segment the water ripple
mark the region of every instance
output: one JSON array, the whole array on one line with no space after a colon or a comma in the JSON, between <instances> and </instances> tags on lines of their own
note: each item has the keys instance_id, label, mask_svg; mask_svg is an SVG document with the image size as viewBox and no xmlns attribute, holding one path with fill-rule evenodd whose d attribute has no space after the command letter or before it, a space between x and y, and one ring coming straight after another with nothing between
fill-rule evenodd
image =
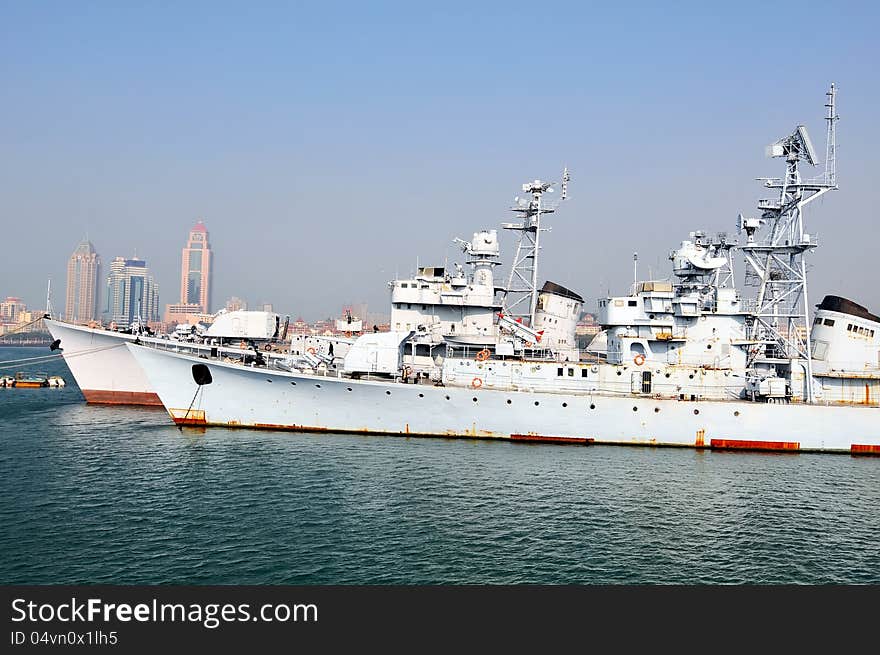
<instances>
[{"instance_id":1,"label":"water ripple","mask_svg":"<svg viewBox=\"0 0 880 655\"><path fill-rule=\"evenodd\" d=\"M325 435L218 429L178 431L161 410L86 406L74 384L60 390L0 390L0 583L386 584L503 583L652 584L880 584L880 460L809 454L789 455L700 452L676 449L553 446L436 439Z\"/></svg>"}]
</instances>

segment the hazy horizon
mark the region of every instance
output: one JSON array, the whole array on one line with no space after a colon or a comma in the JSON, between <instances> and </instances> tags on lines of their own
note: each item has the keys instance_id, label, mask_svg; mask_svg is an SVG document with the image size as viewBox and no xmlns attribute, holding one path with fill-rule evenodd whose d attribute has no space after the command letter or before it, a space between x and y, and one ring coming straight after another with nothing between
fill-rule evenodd
<instances>
[{"instance_id":1,"label":"hazy horizon","mask_svg":"<svg viewBox=\"0 0 880 655\"><path fill-rule=\"evenodd\" d=\"M821 244L809 258L811 307L828 294L841 295L880 313L873 235L880 193L874 177L880 134L876 121L880 82L875 69L880 53L874 29L880 13L871 3L709 6L701 3L613 8L603 5L553 3L552 10L513 2L432 7L382 2L379 6L193 3L165 8L97 3L0 5L0 51L3 55L0 190L4 251L0 297L19 296L33 309L43 308L50 277L54 310L63 312L67 259L86 235L101 256L103 278L115 256L144 258L159 285L160 312L179 299L181 249L195 220L204 220L214 253L212 311L233 296L311 321L339 315L343 305L366 303L370 312L389 314L388 281L424 265L465 262L453 238L469 239L479 229L499 229L504 265L510 263L516 243L501 227L523 183L536 178L559 182L563 167L570 169L569 199L546 221L540 275L582 294L591 313L600 295L628 293L632 280L632 254L638 251L640 278L670 276L669 253L694 229L736 235L737 214L755 216L757 200L771 195L754 178L782 175L785 162L764 157L764 147L805 123L822 160L825 153L825 93L832 81L838 89L838 189L806 208L806 228ZM743 265L737 260L737 283L742 287ZM805 165L804 176L822 173Z\"/></svg>"}]
</instances>

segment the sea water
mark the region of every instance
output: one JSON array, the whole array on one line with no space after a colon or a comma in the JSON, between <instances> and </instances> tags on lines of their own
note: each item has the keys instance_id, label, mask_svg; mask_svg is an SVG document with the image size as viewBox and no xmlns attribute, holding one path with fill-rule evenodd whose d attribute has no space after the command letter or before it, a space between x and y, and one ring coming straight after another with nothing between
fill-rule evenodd
<instances>
[{"instance_id":1,"label":"sea water","mask_svg":"<svg viewBox=\"0 0 880 655\"><path fill-rule=\"evenodd\" d=\"M759 584L880 584L880 459L845 455L717 452L672 448L527 444L457 439L315 434L218 428L177 428L161 408L88 406L61 358L33 367L2 364L1 375L23 370L63 375L68 385L61 389L0 389L0 584L226 584ZM0 348L0 361L50 354L48 348Z\"/></svg>"}]
</instances>

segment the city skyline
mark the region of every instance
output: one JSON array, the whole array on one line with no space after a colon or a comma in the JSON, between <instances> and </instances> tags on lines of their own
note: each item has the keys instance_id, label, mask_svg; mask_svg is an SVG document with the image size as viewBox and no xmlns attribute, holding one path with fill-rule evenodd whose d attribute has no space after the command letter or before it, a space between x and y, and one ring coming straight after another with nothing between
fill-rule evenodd
<instances>
[{"instance_id":1,"label":"city skyline","mask_svg":"<svg viewBox=\"0 0 880 655\"><path fill-rule=\"evenodd\" d=\"M0 51L18 65L0 73L9 97L0 131L8 155L0 165L0 208L8 241L22 245L10 254L5 292L20 295L32 306L44 304L46 277L56 290L64 284L64 262L83 233L93 234L99 253L144 252L161 289L176 290L180 281L178 235L198 216L211 226L213 257L222 263L210 281L215 302L234 295L311 318L335 315L341 305L359 301L383 309L389 305L387 282L423 266L464 260L452 239L499 227L525 180L558 180L565 165L571 171L568 199L548 221L540 275L584 295L589 311L605 293L624 293L632 283L632 252L638 251L641 277L669 277L667 254L694 230L735 235L738 213L753 217L766 191L755 177L782 174L778 161L764 158L764 148L803 123L824 155L824 93L833 81L839 90L838 163L840 188L807 209L805 220L821 246L808 256L811 306L835 293L878 311L880 292L874 284L872 235L880 193L873 180L880 137L874 116L880 93L872 65L880 53L873 29L879 10L869 3L847 3L826 26L808 5L740 3L735 8L689 4L673 16L659 6L613 8L564 3L526 23L515 2L497 6L428 8L352 7L344 20L329 20L324 9L276 7L249 15L219 7L206 28L202 13L183 6L174 15L175 32L167 34L168 16L154 8L123 7L90 12L69 7L7 6L1 15L9 29ZM534 48L511 49L511 36L525 29L553 35ZM780 38L779 25L822 41L821 49ZM501 233L502 280L516 245ZM163 49L155 50L155 34L163 34Z\"/></svg>"}]
</instances>

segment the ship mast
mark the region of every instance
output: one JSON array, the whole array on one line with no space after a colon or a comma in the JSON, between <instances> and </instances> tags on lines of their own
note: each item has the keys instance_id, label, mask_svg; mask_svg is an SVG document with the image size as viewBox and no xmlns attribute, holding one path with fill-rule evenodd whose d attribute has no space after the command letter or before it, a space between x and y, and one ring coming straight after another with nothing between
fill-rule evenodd
<instances>
[{"instance_id":1,"label":"ship mast","mask_svg":"<svg viewBox=\"0 0 880 655\"><path fill-rule=\"evenodd\" d=\"M570 177L567 168L563 171L561 198L553 205L546 205L543 201L543 193L553 192L554 183L536 180L522 184L522 190L532 195L531 200L515 198L517 205L510 210L521 215L521 223L502 223L503 228L520 233L516 252L502 300L503 313L515 319L520 319L529 326L533 327L538 295L538 264L540 248L540 233L551 228L541 226L541 217L545 214L554 213L559 204L567 198L567 185Z\"/></svg>"},{"instance_id":2,"label":"ship mast","mask_svg":"<svg viewBox=\"0 0 880 655\"><path fill-rule=\"evenodd\" d=\"M47 284L47 295L46 306L45 317L51 318L51 278L49 278Z\"/></svg>"},{"instance_id":3,"label":"ship mast","mask_svg":"<svg viewBox=\"0 0 880 655\"><path fill-rule=\"evenodd\" d=\"M825 171L823 177L804 180L798 167L802 160L815 167L818 162L805 126L799 124L794 132L767 147L767 156L786 159L785 177L779 178L761 178L766 188L780 190L777 198L759 200L760 219L740 217L740 229L746 231L749 240L741 248L747 263L746 282L759 287L753 314L748 327L749 339L757 346L750 350L749 365L759 360L769 363L785 363L795 359L804 359L807 370L806 401L813 402L812 363L805 254L817 246L816 238L805 230L803 208L830 190L837 189L834 154L835 146L835 91L833 83L828 95L828 127ZM763 238L755 239L755 232L766 224Z\"/></svg>"}]
</instances>

